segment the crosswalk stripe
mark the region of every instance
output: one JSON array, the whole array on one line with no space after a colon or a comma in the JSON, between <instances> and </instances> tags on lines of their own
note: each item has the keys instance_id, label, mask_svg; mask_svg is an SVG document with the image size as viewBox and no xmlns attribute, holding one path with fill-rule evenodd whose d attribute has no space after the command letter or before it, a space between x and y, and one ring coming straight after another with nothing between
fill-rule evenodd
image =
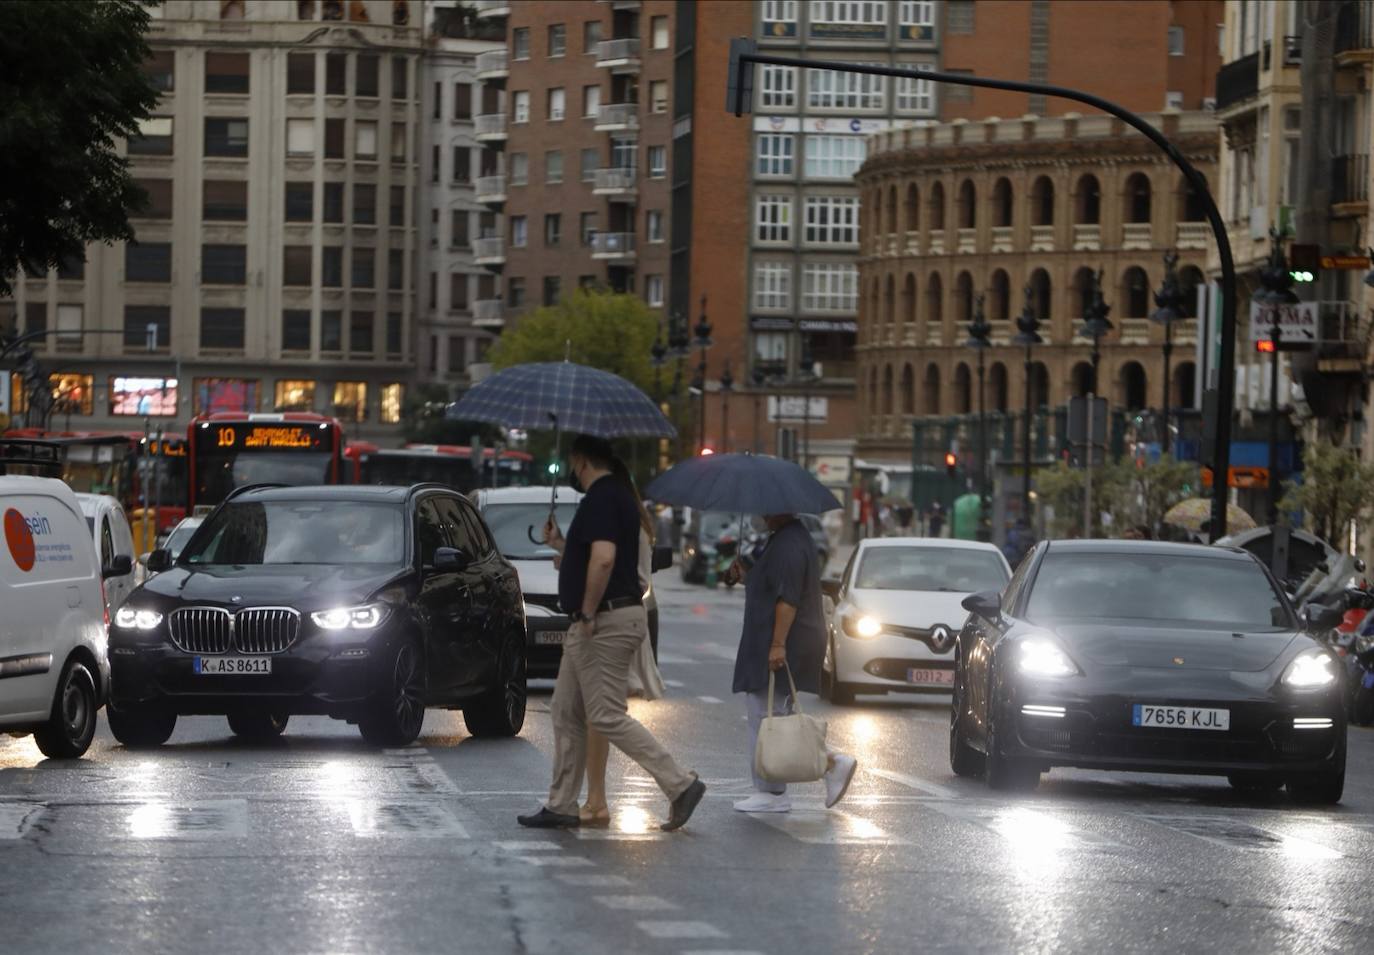
<instances>
[{"instance_id":1,"label":"crosswalk stripe","mask_svg":"<svg viewBox=\"0 0 1374 955\"><path fill-rule=\"evenodd\" d=\"M871 768L861 764L859 768L860 775L867 774L891 781L915 790L922 791L939 798L952 799L959 797L959 793L953 790L913 775L877 768Z\"/></svg>"}]
</instances>

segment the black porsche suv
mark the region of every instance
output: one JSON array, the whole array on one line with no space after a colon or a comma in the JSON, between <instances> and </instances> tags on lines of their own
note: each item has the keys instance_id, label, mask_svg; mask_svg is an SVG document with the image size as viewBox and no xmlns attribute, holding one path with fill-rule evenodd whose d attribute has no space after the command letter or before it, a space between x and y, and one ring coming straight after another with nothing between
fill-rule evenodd
<instances>
[{"instance_id":1,"label":"black porsche suv","mask_svg":"<svg viewBox=\"0 0 1374 955\"><path fill-rule=\"evenodd\" d=\"M405 746L420 734L426 706L462 709L467 728L476 736L514 736L523 726L526 701L525 619L517 573L498 551L480 515L465 498L438 484L407 487L248 487L235 492L209 516L174 561L166 551L154 551L147 564L156 574L132 594L116 615L109 632L112 687L107 714L113 736L128 746L158 746L170 737L178 715L224 714L234 734L259 739L280 735L292 714L325 715L357 724L365 740L380 746Z\"/></svg>"}]
</instances>

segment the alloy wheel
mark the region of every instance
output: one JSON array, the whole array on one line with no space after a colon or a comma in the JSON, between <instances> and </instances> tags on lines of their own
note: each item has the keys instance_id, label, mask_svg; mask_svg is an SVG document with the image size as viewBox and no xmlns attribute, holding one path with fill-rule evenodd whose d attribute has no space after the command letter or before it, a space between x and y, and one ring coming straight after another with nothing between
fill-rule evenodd
<instances>
[{"instance_id":1,"label":"alloy wheel","mask_svg":"<svg viewBox=\"0 0 1374 955\"><path fill-rule=\"evenodd\" d=\"M397 652L394 670L394 709L397 727L410 728L423 721L424 707L419 665L416 652L413 646L405 644Z\"/></svg>"}]
</instances>

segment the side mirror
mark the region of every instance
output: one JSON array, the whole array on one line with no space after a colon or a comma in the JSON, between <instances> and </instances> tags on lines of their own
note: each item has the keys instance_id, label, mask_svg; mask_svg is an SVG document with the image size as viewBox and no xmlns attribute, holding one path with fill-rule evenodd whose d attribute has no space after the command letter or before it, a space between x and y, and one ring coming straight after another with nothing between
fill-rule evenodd
<instances>
[{"instance_id":1,"label":"side mirror","mask_svg":"<svg viewBox=\"0 0 1374 955\"><path fill-rule=\"evenodd\" d=\"M1301 621L1304 631L1311 633L1319 633L1333 629L1339 625L1344 619L1344 614L1340 609L1318 604L1308 604L1302 610L1300 614Z\"/></svg>"},{"instance_id":2,"label":"side mirror","mask_svg":"<svg viewBox=\"0 0 1374 955\"><path fill-rule=\"evenodd\" d=\"M469 557L462 549L449 547L438 547L435 552L433 568L437 571L452 572L462 572L472 563Z\"/></svg>"},{"instance_id":3,"label":"side mirror","mask_svg":"<svg viewBox=\"0 0 1374 955\"><path fill-rule=\"evenodd\" d=\"M996 621L1000 615L1000 594L995 591L984 591L968 595L961 602L961 606L970 613L989 621Z\"/></svg>"},{"instance_id":4,"label":"side mirror","mask_svg":"<svg viewBox=\"0 0 1374 955\"><path fill-rule=\"evenodd\" d=\"M838 602L841 585L841 579L837 577L826 577L821 579L821 589L823 594L832 600Z\"/></svg>"},{"instance_id":5,"label":"side mirror","mask_svg":"<svg viewBox=\"0 0 1374 955\"><path fill-rule=\"evenodd\" d=\"M146 567L149 573L160 573L170 569L173 563L170 551L163 548L158 548L149 553L146 563Z\"/></svg>"},{"instance_id":6,"label":"side mirror","mask_svg":"<svg viewBox=\"0 0 1374 955\"><path fill-rule=\"evenodd\" d=\"M653 548L651 569L654 573L671 568L673 564L673 548L669 545L658 545Z\"/></svg>"},{"instance_id":7,"label":"side mirror","mask_svg":"<svg viewBox=\"0 0 1374 955\"><path fill-rule=\"evenodd\" d=\"M102 579L125 576L131 573L133 569L133 560L131 556L122 554L114 556L110 563L102 568Z\"/></svg>"}]
</instances>

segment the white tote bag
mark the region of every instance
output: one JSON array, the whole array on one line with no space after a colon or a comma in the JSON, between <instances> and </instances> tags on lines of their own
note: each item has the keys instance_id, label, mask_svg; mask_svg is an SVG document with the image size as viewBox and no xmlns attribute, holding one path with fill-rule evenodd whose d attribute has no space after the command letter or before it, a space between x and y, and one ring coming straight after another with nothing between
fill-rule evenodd
<instances>
[{"instance_id":1,"label":"white tote bag","mask_svg":"<svg viewBox=\"0 0 1374 955\"><path fill-rule=\"evenodd\" d=\"M756 773L768 782L783 783L811 782L821 779L827 770L828 757L825 743L827 727L826 721L803 714L793 678L788 667L787 672L795 713L785 716L774 716L775 672L770 672L768 691L768 715L761 722L754 759Z\"/></svg>"}]
</instances>

